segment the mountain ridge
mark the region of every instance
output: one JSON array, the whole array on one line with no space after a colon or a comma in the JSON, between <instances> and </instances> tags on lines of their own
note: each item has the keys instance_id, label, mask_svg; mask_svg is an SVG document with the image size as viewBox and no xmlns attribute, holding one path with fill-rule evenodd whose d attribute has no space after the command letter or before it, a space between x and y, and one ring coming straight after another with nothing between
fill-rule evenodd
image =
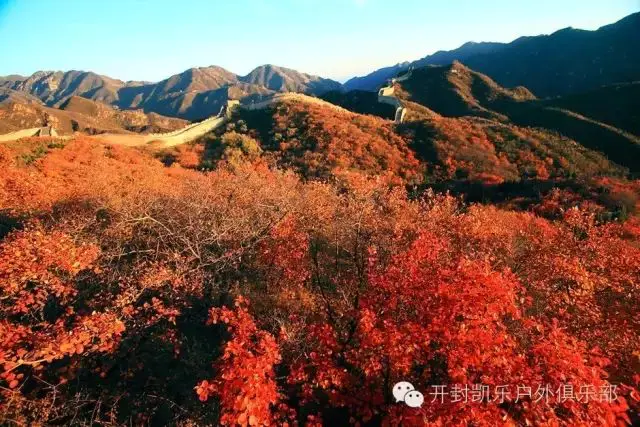
<instances>
[{"instance_id":1,"label":"mountain ridge","mask_svg":"<svg viewBox=\"0 0 640 427\"><path fill-rule=\"evenodd\" d=\"M344 85L345 90L365 90L374 91L386 81L407 70L411 67L421 67L427 65L446 65L451 63L455 60L463 60L472 55L479 53L484 53L498 49L505 44L493 42L470 42L465 43L457 48L449 51L440 50L417 60L398 63L392 66L382 68L374 71L366 76L354 77L347 81Z\"/></svg>"},{"instance_id":2,"label":"mountain ridge","mask_svg":"<svg viewBox=\"0 0 640 427\"><path fill-rule=\"evenodd\" d=\"M632 47L640 44L640 11L592 31L567 27L546 35L522 36L509 43L466 43L451 51L441 51L408 63L403 67L392 66L379 69L365 76L355 77L344 83L345 89L376 90L388 80L411 67L430 65L446 65L456 60L461 61L471 68L487 75L503 86L525 86L539 97L551 97L592 90L601 86L640 80L640 51Z\"/></svg>"},{"instance_id":3,"label":"mountain ridge","mask_svg":"<svg viewBox=\"0 0 640 427\"><path fill-rule=\"evenodd\" d=\"M341 89L342 85L336 81L278 66L267 64L257 67L244 76L238 75L219 66L193 67L158 82L124 81L89 71L72 70L68 71L38 71L29 76L12 75L0 78L0 89L8 90L34 96L50 107L59 106L72 96L77 96L105 103L121 109L132 109L141 108L146 112L152 112L194 120L198 120L218 111L227 96L238 97L295 91L313 95L319 95L328 91Z\"/></svg>"},{"instance_id":4,"label":"mountain ridge","mask_svg":"<svg viewBox=\"0 0 640 427\"><path fill-rule=\"evenodd\" d=\"M635 173L640 173L640 136L632 134L633 127L619 128L613 125L628 124L633 122L634 113L631 109L624 117L618 117L612 125L601 120L608 117L602 114L593 114L593 108L585 110L591 114L587 116L565 108L573 104L571 98L553 103L547 100L539 100L525 87L505 88L491 78L456 61L452 65L440 66L427 66L412 70L408 78L394 84L396 96L403 101L409 111L415 110L419 116L421 109L427 109L435 114L450 118L478 117L488 120L514 126L552 130L580 143L584 147L601 153L611 160ZM616 93L612 93L610 104L615 103Z\"/></svg>"}]
</instances>

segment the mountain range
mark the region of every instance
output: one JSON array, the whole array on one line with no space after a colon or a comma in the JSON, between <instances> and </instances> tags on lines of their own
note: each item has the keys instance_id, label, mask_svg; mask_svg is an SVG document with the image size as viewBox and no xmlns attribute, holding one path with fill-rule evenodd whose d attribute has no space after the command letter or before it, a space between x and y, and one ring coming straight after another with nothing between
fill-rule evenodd
<instances>
[{"instance_id":1,"label":"mountain range","mask_svg":"<svg viewBox=\"0 0 640 427\"><path fill-rule=\"evenodd\" d=\"M509 87L521 85L526 86L538 97L551 97L595 89L600 86L640 80L640 21L640 13L636 13L594 31L566 28L547 35L519 38L510 43L467 43L451 51L442 51L415 61L398 64L377 70L365 76L352 78L344 84L345 89L376 90L390 78L410 68L428 65L446 65L458 60L473 69L489 76L501 85Z\"/></svg>"},{"instance_id":2,"label":"mountain range","mask_svg":"<svg viewBox=\"0 0 640 427\"><path fill-rule=\"evenodd\" d=\"M149 112L195 120L217 113L223 102L230 98L235 99L251 95L258 96L290 91L316 95L327 91L341 89L341 84L331 80L272 65L263 65L255 69L245 76L239 76L221 67L213 66L190 69L156 83L133 81L125 82L91 72L77 71L39 71L28 77L12 75L0 79L0 102L4 99L38 100L50 107L58 107L74 95L112 105L121 109L142 109Z\"/></svg>"},{"instance_id":3,"label":"mountain range","mask_svg":"<svg viewBox=\"0 0 640 427\"><path fill-rule=\"evenodd\" d=\"M464 61L471 56L490 53L500 49L505 45L501 43L485 42L478 43L474 42L468 42L453 50L447 51L438 51L433 54L411 62L405 62L379 69L363 77L355 77L345 82L344 87L347 91L354 90L363 90L374 91L388 80L403 72L407 71L411 67L415 68L427 65L445 65L450 64L454 61Z\"/></svg>"},{"instance_id":4,"label":"mountain range","mask_svg":"<svg viewBox=\"0 0 640 427\"><path fill-rule=\"evenodd\" d=\"M566 28L547 35L519 38L510 43L468 42L454 50L437 52L419 59L379 69L365 76L352 78L343 85L332 80L273 65L261 65L243 77L218 66L192 68L158 82L124 81L86 71L39 71L27 77L15 75L0 77L0 105L13 102L41 104L56 109L75 96L103 103L121 110L135 109L194 121L216 114L227 99L260 98L280 92L296 92L344 100L340 92L354 92L350 97L352 106L370 97L357 91L375 91L393 77L411 68L418 68L430 65L448 65L456 61L462 62L471 69L486 75L500 85L506 87L524 86L536 97L547 100L566 95L575 97L566 99L572 112L587 108L587 115L595 110L604 115L607 123L617 120L614 112L607 114L596 106L575 108L581 93L603 90L602 86L613 85L620 88L640 79L640 13L634 13L613 24L591 31ZM617 99L621 91L604 90L603 95L614 94ZM370 105L365 112L372 113L380 109ZM634 118L626 114L627 120L633 122ZM633 127L630 122L623 125Z\"/></svg>"},{"instance_id":5,"label":"mountain range","mask_svg":"<svg viewBox=\"0 0 640 427\"><path fill-rule=\"evenodd\" d=\"M625 97L620 94L638 94L640 83L626 85L622 88L606 87L594 92L582 94L578 100L574 97L561 97L548 100L539 100L526 88L522 86L511 89L503 87L486 75L473 70L456 60L453 64L444 66L428 66L414 69L408 79L394 84L396 94L413 113L423 117L409 117L409 120L421 120L426 116L430 117L425 121L432 121L434 115L454 118L477 117L506 125L551 130L579 142L584 147L603 154L611 160L635 173L640 173L640 138L635 120L640 109L640 98ZM617 112L615 119L608 110Z\"/></svg>"}]
</instances>

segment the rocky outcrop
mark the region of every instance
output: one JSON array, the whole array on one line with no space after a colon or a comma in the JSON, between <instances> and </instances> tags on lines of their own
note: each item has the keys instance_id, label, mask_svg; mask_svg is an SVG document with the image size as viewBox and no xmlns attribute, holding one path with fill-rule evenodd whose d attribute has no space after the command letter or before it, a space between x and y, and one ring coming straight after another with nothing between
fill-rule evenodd
<instances>
[{"instance_id":1,"label":"rocky outcrop","mask_svg":"<svg viewBox=\"0 0 640 427\"><path fill-rule=\"evenodd\" d=\"M263 96L279 92L300 92L312 95L319 95L329 91L342 89L342 85L335 81L273 65L263 65L255 69L245 76L240 76L222 68L215 66L192 68L156 83L144 82L125 82L89 72L74 71L64 72L38 72L28 77L16 76L0 77L0 90L15 98L20 93L39 100L48 106L57 108L66 105L71 97L80 97L105 103L123 110L142 109L146 113L153 112L167 116L177 117L189 120L198 120L211 116L230 98L238 99L250 96Z\"/></svg>"}]
</instances>

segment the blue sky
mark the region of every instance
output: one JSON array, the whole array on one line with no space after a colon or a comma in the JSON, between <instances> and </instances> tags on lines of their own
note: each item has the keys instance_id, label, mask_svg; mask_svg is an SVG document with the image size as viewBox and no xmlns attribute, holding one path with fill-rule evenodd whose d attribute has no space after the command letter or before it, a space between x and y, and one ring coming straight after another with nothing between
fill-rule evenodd
<instances>
[{"instance_id":1,"label":"blue sky","mask_svg":"<svg viewBox=\"0 0 640 427\"><path fill-rule=\"evenodd\" d=\"M640 10L640 0L306 0L0 0L0 75L15 74L27 75L39 70L89 70L125 80L157 81L194 66L219 65L237 74L245 74L258 65L270 63L343 81L350 76L365 74L377 68L419 58L438 50L452 49L467 41L510 41L522 35L547 34L564 27L595 29Z\"/></svg>"}]
</instances>

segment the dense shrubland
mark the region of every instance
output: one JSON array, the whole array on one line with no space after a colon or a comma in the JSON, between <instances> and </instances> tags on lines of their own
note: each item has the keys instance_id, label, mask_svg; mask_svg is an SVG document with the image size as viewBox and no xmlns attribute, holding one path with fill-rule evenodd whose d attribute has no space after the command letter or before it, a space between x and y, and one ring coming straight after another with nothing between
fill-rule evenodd
<instances>
[{"instance_id":1,"label":"dense shrubland","mask_svg":"<svg viewBox=\"0 0 640 427\"><path fill-rule=\"evenodd\" d=\"M464 197L468 200L498 204L512 208L535 210L540 214L539 204L549 207L548 200L562 201L557 208L566 209L580 204L598 214L600 219L626 217L636 212L640 194L636 180L629 180L629 171L609 160L603 155L557 133L544 129L522 127L474 117L450 118L441 116L416 103L409 102L408 122L396 127L389 121L377 117L354 114L320 105L295 102L287 102L266 110L244 112L225 129L194 144L179 146L160 154L165 164L177 163L187 168L208 170L248 161L260 161L269 166L294 171L304 178L331 181L354 172L390 178L397 183L426 185ZM558 217L558 209L544 213L550 217ZM562 189L563 197L558 198L555 189Z\"/></svg>"},{"instance_id":2,"label":"dense shrubland","mask_svg":"<svg viewBox=\"0 0 640 427\"><path fill-rule=\"evenodd\" d=\"M0 251L0 417L3 423L23 425L45 424L312 425L322 424L445 425L618 425L637 420L640 343L640 225L635 217L601 223L594 211L556 190L534 208L549 217L474 204L428 191L410 198L400 180L417 176L414 161L404 140L372 125L379 119L365 117L337 125L328 111L317 117L291 107L276 111L273 135L239 129L217 136L205 146L176 149L177 162L168 167L146 153L80 139L50 150L27 165L19 158L26 148L0 146L0 208L2 212ZM613 402L539 401L431 402L430 388L437 384L560 386L567 384L599 390L615 383L619 399ZM403 379L425 392L425 404L418 410L394 402L390 386ZM636 191L616 182L600 180L616 194ZM326 181L308 180L273 165L290 166L304 176L320 175ZM359 131L381 136L357 148ZM281 144L275 159L259 153L274 149L268 144ZM214 153L202 173L202 152ZM310 143L316 148L313 154L302 150ZM280 142L277 134L291 134Z\"/></svg>"},{"instance_id":3,"label":"dense shrubland","mask_svg":"<svg viewBox=\"0 0 640 427\"><path fill-rule=\"evenodd\" d=\"M373 116L355 114L321 105L298 102L288 102L271 109L243 114L242 118L248 126L248 133L259 141L269 160L279 167L294 170L304 177L326 179L346 173L357 172L372 175L384 175L394 177L396 181L417 182L420 177L421 166L406 141L396 133L392 122Z\"/></svg>"}]
</instances>

